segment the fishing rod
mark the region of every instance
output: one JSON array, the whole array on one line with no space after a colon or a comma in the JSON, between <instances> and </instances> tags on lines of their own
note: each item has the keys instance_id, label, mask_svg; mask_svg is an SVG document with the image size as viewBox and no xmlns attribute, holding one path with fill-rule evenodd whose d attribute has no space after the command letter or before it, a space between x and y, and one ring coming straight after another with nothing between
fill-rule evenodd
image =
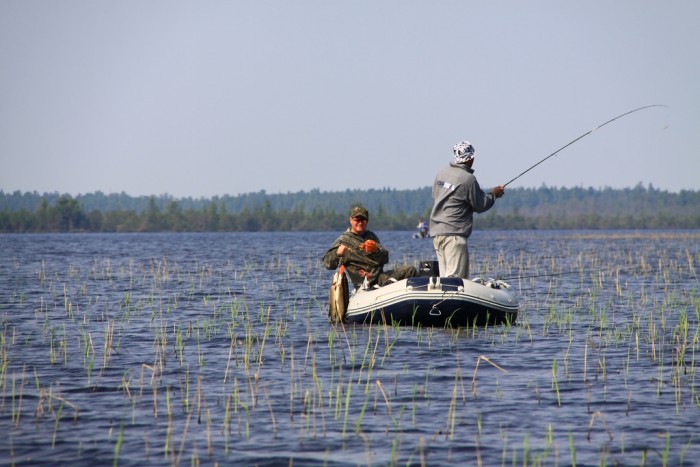
<instances>
[{"instance_id":1,"label":"fishing rod","mask_svg":"<svg viewBox=\"0 0 700 467\"><path fill-rule=\"evenodd\" d=\"M666 105L658 104L657 104L640 107L617 116L601 124L580 136L544 158L521 173L503 185L505 187L539 165L557 154L564 149L598 129L614 121L632 113L645 109L653 107L664 107Z\"/></svg>"}]
</instances>

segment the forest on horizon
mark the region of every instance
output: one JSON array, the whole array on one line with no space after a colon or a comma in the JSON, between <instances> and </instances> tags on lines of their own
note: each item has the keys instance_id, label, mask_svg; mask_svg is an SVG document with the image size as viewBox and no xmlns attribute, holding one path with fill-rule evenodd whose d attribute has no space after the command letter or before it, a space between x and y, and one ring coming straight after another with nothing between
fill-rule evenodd
<instances>
[{"instance_id":1,"label":"forest on horizon","mask_svg":"<svg viewBox=\"0 0 700 467\"><path fill-rule=\"evenodd\" d=\"M14 191L10 194L0 190L0 233L79 232L157 232L166 231L189 232L248 231L337 231L347 227L349 208L360 203L369 209L371 230L413 230L419 219L428 219L432 205L430 186L412 190L380 189L323 192L317 189L292 193L269 194L264 191L233 196L227 195L208 198L175 198L169 195L133 196L123 193L107 194L100 192L76 195ZM608 188L512 188L485 214L475 214L475 226L480 229L518 230L549 229L700 229L700 191L686 190L674 193L639 184L633 188L616 189Z\"/></svg>"}]
</instances>

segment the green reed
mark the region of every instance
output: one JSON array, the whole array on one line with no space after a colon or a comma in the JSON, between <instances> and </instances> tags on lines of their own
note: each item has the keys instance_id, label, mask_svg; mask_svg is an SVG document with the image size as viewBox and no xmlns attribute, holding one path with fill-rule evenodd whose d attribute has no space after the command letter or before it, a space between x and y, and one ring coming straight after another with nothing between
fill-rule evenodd
<instances>
[{"instance_id":1,"label":"green reed","mask_svg":"<svg viewBox=\"0 0 700 467\"><path fill-rule=\"evenodd\" d=\"M84 271L68 267L68 282L45 267L38 275L51 293L32 310L44 341L42 359L55 367L71 368L75 359L87 372L90 386L96 352L101 379L129 350L124 344L124 329L139 322L140 313L152 320L146 332L152 344L137 368L122 368L115 384L132 409L132 421L121 421L114 453L115 462L133 430L134 420L164 426L165 435L150 434L150 441L171 463L212 461L219 450L232 457L252 439L269 436L288 443L290 438L320 443L336 434L343 440L336 448L354 456L357 441L366 464L382 463L374 458L379 449L388 449L387 463L430 463L427 452L443 452L468 438L476 451L469 460L476 464L494 430L500 432L502 462L522 465L568 463L576 465L577 453L589 451L591 443L568 431L569 445L556 443L566 430L546 420L538 433L507 434L507 427L490 425L489 417L481 418L480 403L502 401L511 395L507 373L495 379L480 374L479 363L511 364L525 357L529 347L543 341L560 341L558 353L550 359L551 392L559 407L568 403L559 385L587 387L589 402L589 433L614 434L618 445L609 444L598 452L601 464L615 462L617 455L630 462L623 435L602 408L596 411L595 400L605 400L605 388L623 378L628 415L632 417L639 389L628 381L640 367L651 372L658 399L670 387L677 414L700 407L695 381L700 309L697 291L681 291L673 282L676 271L693 271L696 258L685 250L681 256L661 255L656 261L643 257L596 259L595 253L573 255L580 270L573 289L564 291L562 279L551 280L536 294L525 296L535 280L514 279L524 296L516 325L448 330L428 328L316 326L325 317L323 305L308 310L291 301L274 307L231 292L230 286L255 274L253 264L238 270L220 270L198 261L193 272L183 272L175 262L166 259L120 267L101 261L88 273L109 280L128 280L131 288L114 304L92 294L92 286L72 287ZM8 328L0 336L0 378L8 393L13 426L27 428L21 409L37 402L24 393L50 390L39 385L42 361L26 368L35 375L36 388L26 384L12 358L15 340ZM500 267L510 275L562 270L554 255L517 253L513 258L503 253L481 260L482 270ZM434 366L425 369L422 385L415 381L415 370L406 360L417 351L429 352L431 361L453 358L452 383L438 388ZM642 289L631 290L619 266L612 276L589 272L595 261L634 265L636 277L646 278ZM476 359L471 398L467 404L461 363L470 342L490 356ZM41 403L53 417L54 440L68 429L62 400L46 394ZM263 267L287 281L309 270L288 258L278 258ZM679 449L673 433L666 432L663 447L644 460L638 450L633 460L668 463ZM548 385L546 380L531 377L525 389L535 395L533 404L544 411L548 395L537 388ZM284 372L289 402L280 410L278 389L270 385L270 376ZM445 411L439 415L440 436L427 432L431 406L441 404ZM167 297L161 291L172 280L183 280L186 291ZM515 343L520 347L511 354L499 352ZM384 433L370 432L369 425L386 427ZM204 286L214 280L219 288L219 294ZM622 359L610 352L621 346L625 349ZM227 337L219 348L212 345L222 335ZM33 342L32 336L19 336L18 342ZM274 299L274 286L262 284ZM151 292L147 299L136 298L146 290ZM140 392L134 377L141 371ZM681 449L694 449L691 439Z\"/></svg>"}]
</instances>

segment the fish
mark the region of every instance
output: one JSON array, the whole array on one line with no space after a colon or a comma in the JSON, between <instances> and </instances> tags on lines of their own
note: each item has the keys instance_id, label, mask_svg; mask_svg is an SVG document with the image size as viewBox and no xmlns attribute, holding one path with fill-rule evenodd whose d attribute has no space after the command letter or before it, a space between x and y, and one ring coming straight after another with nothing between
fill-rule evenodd
<instances>
[{"instance_id":1,"label":"fish","mask_svg":"<svg viewBox=\"0 0 700 467\"><path fill-rule=\"evenodd\" d=\"M349 299L349 290L347 278L345 272L345 266L341 264L334 274L331 284L329 298L329 312L328 312L331 323L340 323L344 322L346 312L348 307Z\"/></svg>"}]
</instances>

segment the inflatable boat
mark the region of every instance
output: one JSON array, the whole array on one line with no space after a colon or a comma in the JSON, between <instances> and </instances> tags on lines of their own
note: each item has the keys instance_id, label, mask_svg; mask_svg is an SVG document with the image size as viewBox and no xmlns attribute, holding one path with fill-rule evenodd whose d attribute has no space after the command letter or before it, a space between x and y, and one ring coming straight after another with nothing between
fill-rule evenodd
<instances>
[{"instance_id":1,"label":"inflatable boat","mask_svg":"<svg viewBox=\"0 0 700 467\"><path fill-rule=\"evenodd\" d=\"M421 275L392 283L378 288L358 289L350 296L344 321L348 323L372 323L393 325L447 327L479 326L514 323L518 313L518 300L508 284L500 280L476 278L470 281L462 278Z\"/></svg>"}]
</instances>

